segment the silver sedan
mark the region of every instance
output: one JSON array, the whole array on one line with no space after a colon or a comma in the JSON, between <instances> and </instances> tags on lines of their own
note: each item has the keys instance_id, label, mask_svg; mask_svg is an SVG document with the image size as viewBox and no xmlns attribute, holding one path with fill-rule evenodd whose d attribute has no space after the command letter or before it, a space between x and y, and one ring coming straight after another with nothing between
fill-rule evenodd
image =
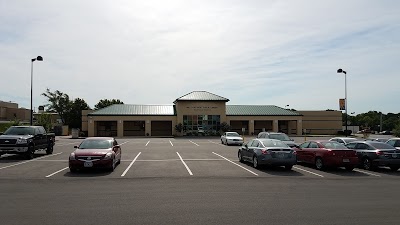
<instances>
[{"instance_id":1,"label":"silver sedan","mask_svg":"<svg viewBox=\"0 0 400 225\"><path fill-rule=\"evenodd\" d=\"M221 137L221 143L224 144L229 145L233 144L238 145L242 145L243 143L243 138L236 132L225 132Z\"/></svg>"}]
</instances>

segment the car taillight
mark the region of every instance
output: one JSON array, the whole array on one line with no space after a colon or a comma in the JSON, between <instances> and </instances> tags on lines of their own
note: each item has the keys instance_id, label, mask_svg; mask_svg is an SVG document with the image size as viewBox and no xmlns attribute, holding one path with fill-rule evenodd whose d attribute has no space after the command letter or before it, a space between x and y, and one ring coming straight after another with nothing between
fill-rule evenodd
<instances>
[{"instance_id":1,"label":"car taillight","mask_svg":"<svg viewBox=\"0 0 400 225\"><path fill-rule=\"evenodd\" d=\"M264 156L265 155L269 154L269 151L265 149L262 149L261 152Z\"/></svg>"},{"instance_id":2,"label":"car taillight","mask_svg":"<svg viewBox=\"0 0 400 225\"><path fill-rule=\"evenodd\" d=\"M384 155L384 153L380 151L377 151L376 154L379 155Z\"/></svg>"}]
</instances>

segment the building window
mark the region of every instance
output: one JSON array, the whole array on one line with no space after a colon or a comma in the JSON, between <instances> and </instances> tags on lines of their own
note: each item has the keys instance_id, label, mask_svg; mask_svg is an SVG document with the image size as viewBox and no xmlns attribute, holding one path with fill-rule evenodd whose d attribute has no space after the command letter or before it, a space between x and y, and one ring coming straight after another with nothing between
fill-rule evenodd
<instances>
[{"instance_id":1,"label":"building window","mask_svg":"<svg viewBox=\"0 0 400 225\"><path fill-rule=\"evenodd\" d=\"M189 136L196 135L202 135L206 136L211 135L216 135L220 134L218 133L220 129L220 115L183 115L183 117L184 133Z\"/></svg>"}]
</instances>

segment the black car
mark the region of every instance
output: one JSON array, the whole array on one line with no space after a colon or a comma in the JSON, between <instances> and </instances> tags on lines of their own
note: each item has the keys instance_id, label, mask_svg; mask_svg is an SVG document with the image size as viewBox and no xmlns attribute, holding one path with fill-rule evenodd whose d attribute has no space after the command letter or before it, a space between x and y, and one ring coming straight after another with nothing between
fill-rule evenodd
<instances>
[{"instance_id":1,"label":"black car","mask_svg":"<svg viewBox=\"0 0 400 225\"><path fill-rule=\"evenodd\" d=\"M397 171L400 167L400 150L398 150L394 147L382 142L374 141L356 141L347 144L346 146L351 149L354 149L357 153L361 167L367 170L372 170L377 167L384 166L389 167L393 171Z\"/></svg>"}]
</instances>

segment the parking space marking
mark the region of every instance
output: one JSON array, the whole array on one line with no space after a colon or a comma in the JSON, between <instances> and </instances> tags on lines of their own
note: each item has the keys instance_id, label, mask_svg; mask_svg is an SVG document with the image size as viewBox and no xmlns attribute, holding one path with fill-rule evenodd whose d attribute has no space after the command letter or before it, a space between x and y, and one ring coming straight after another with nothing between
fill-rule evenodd
<instances>
[{"instance_id":1,"label":"parking space marking","mask_svg":"<svg viewBox=\"0 0 400 225\"><path fill-rule=\"evenodd\" d=\"M251 173L256 176L260 176L258 174L238 164L218 154L214 152L211 152L214 154L220 157L233 164L240 167L241 168Z\"/></svg>"},{"instance_id":2,"label":"parking space marking","mask_svg":"<svg viewBox=\"0 0 400 225\"><path fill-rule=\"evenodd\" d=\"M118 145L120 145L120 146L125 144L129 142L130 141L126 141L124 142Z\"/></svg>"},{"instance_id":3,"label":"parking space marking","mask_svg":"<svg viewBox=\"0 0 400 225\"><path fill-rule=\"evenodd\" d=\"M296 167L295 165L293 168L296 169L309 173L317 176L324 177L324 176L310 171Z\"/></svg>"},{"instance_id":4,"label":"parking space marking","mask_svg":"<svg viewBox=\"0 0 400 225\"><path fill-rule=\"evenodd\" d=\"M200 146L198 144L190 140L188 141L196 145L196 146Z\"/></svg>"},{"instance_id":5,"label":"parking space marking","mask_svg":"<svg viewBox=\"0 0 400 225\"><path fill-rule=\"evenodd\" d=\"M169 139L169 141L171 145L172 147L173 145L173 144Z\"/></svg>"},{"instance_id":6,"label":"parking space marking","mask_svg":"<svg viewBox=\"0 0 400 225\"><path fill-rule=\"evenodd\" d=\"M64 146L76 144L82 143L80 142L72 142L74 143L62 144L57 145L57 142L55 145L59 147Z\"/></svg>"},{"instance_id":7,"label":"parking space marking","mask_svg":"<svg viewBox=\"0 0 400 225\"><path fill-rule=\"evenodd\" d=\"M133 164L137 159L141 153L140 151L138 154L129 165L126 169L121 176L122 177L126 176L125 175L131 167Z\"/></svg>"},{"instance_id":8,"label":"parking space marking","mask_svg":"<svg viewBox=\"0 0 400 225\"><path fill-rule=\"evenodd\" d=\"M190 175L194 175L193 174L187 165L183 160L179 153L177 152L176 152L180 159L182 163L183 163Z\"/></svg>"},{"instance_id":9,"label":"parking space marking","mask_svg":"<svg viewBox=\"0 0 400 225\"><path fill-rule=\"evenodd\" d=\"M151 142L149 141L148 141L145 146L149 146L147 145Z\"/></svg>"},{"instance_id":10,"label":"parking space marking","mask_svg":"<svg viewBox=\"0 0 400 225\"><path fill-rule=\"evenodd\" d=\"M381 175L379 175L375 174L360 170L356 169L354 169L354 171L362 173L373 176L381 177Z\"/></svg>"},{"instance_id":11,"label":"parking space marking","mask_svg":"<svg viewBox=\"0 0 400 225\"><path fill-rule=\"evenodd\" d=\"M48 178L56 174L65 170L69 168L70 167L65 167L67 168L64 168L53 173L46 176L46 178Z\"/></svg>"},{"instance_id":12,"label":"parking space marking","mask_svg":"<svg viewBox=\"0 0 400 225\"><path fill-rule=\"evenodd\" d=\"M215 142L208 140L209 142L217 145L221 145L220 144L219 142Z\"/></svg>"},{"instance_id":13,"label":"parking space marking","mask_svg":"<svg viewBox=\"0 0 400 225\"><path fill-rule=\"evenodd\" d=\"M61 151L60 153L49 155L33 159L29 160L14 164L3 167L0 167L0 170L3 169L19 165L24 164L29 162L38 161L40 159L46 158L51 156L55 156L63 153Z\"/></svg>"}]
</instances>

